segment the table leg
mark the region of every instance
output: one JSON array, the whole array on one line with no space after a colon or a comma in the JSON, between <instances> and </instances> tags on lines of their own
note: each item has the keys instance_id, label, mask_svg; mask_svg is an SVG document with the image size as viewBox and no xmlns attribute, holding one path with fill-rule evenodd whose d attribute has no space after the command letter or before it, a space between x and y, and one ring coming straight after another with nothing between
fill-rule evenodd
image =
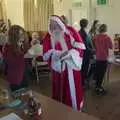
<instances>
[{"instance_id":1,"label":"table leg","mask_svg":"<svg viewBox=\"0 0 120 120\"><path fill-rule=\"evenodd\" d=\"M36 71L37 83L38 85L39 83L39 77L38 70L37 63L35 63L35 70L36 68L35 72Z\"/></svg>"},{"instance_id":2,"label":"table leg","mask_svg":"<svg viewBox=\"0 0 120 120\"><path fill-rule=\"evenodd\" d=\"M109 83L109 78L110 72L111 64L108 64L107 73L107 83Z\"/></svg>"}]
</instances>

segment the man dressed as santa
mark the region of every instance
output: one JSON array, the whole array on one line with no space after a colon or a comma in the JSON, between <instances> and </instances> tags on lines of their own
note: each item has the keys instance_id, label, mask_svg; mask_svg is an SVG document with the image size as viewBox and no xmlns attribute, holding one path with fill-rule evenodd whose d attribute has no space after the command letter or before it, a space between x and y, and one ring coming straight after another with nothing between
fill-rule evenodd
<instances>
[{"instance_id":1,"label":"man dressed as santa","mask_svg":"<svg viewBox=\"0 0 120 120\"><path fill-rule=\"evenodd\" d=\"M85 46L82 41L80 36L72 27L65 25L62 21L60 17L54 15L50 17L49 21L48 34L45 36L43 44L43 59L48 62L52 70L52 98L67 105L72 107L75 110L81 111L81 109L83 106L83 90L81 81L81 68L83 57L83 53L85 49Z\"/></svg>"}]
</instances>

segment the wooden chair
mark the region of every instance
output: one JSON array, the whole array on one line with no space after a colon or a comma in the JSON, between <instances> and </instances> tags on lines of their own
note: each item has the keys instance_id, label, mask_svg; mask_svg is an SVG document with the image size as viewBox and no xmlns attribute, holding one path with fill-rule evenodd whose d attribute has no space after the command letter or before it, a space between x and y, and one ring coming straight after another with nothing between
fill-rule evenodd
<instances>
[{"instance_id":1,"label":"wooden chair","mask_svg":"<svg viewBox=\"0 0 120 120\"><path fill-rule=\"evenodd\" d=\"M36 81L38 85L40 82L40 77L44 75L44 77L48 77L49 80L49 78L50 70L46 61L45 63L42 58L42 56L38 57L34 60L35 66L34 65L35 71Z\"/></svg>"}]
</instances>

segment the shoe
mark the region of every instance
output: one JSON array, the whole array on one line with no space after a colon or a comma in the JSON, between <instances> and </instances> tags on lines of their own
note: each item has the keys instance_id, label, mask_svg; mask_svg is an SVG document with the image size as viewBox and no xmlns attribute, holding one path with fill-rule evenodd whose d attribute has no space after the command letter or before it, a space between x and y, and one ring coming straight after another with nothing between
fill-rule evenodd
<instances>
[{"instance_id":1,"label":"shoe","mask_svg":"<svg viewBox=\"0 0 120 120\"><path fill-rule=\"evenodd\" d=\"M106 95L107 93L107 91L103 88L96 88L95 91L97 95Z\"/></svg>"},{"instance_id":2,"label":"shoe","mask_svg":"<svg viewBox=\"0 0 120 120\"><path fill-rule=\"evenodd\" d=\"M107 92L104 88L100 88L99 91L101 95L106 95L107 93Z\"/></svg>"}]
</instances>

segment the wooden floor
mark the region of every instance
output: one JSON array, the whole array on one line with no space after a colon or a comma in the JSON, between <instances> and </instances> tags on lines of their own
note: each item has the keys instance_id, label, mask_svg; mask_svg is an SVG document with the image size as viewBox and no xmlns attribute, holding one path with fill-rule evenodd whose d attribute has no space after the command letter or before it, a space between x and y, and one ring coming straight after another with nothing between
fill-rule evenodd
<instances>
[{"instance_id":1,"label":"wooden floor","mask_svg":"<svg viewBox=\"0 0 120 120\"><path fill-rule=\"evenodd\" d=\"M108 86L107 84L108 93L107 95L103 97L99 97L92 94L92 90L88 90L85 94L85 101L84 112L85 112L91 115L95 116L99 118L101 118L101 120L120 120L120 92L119 94L120 88L120 66L113 66L111 67L110 76L110 80ZM40 81L39 85L38 85L34 83L30 82L29 88L50 97L51 95L51 82L49 78L42 77ZM0 84L4 84L2 83L4 82L0 83Z\"/></svg>"},{"instance_id":2,"label":"wooden floor","mask_svg":"<svg viewBox=\"0 0 120 120\"><path fill-rule=\"evenodd\" d=\"M107 85L108 93L107 95L103 97L93 96L91 91L86 92L86 97L85 108L86 112L94 116L101 118L101 120L120 120L120 92L119 94L120 88L120 66L114 66L111 68L110 75L110 79L108 87Z\"/></svg>"},{"instance_id":3,"label":"wooden floor","mask_svg":"<svg viewBox=\"0 0 120 120\"><path fill-rule=\"evenodd\" d=\"M110 76L110 80L108 85L106 86L108 90L108 94L107 95L103 97L99 97L92 94L92 90L88 90L85 94L85 104L84 111L89 114L95 116L99 118L101 118L101 120L120 120L120 92L119 94L120 88L120 66L113 66L111 67ZM51 83L49 79L41 79L39 85L30 85L30 89L31 87L32 89L42 93L48 96L52 95L51 94Z\"/></svg>"}]
</instances>

